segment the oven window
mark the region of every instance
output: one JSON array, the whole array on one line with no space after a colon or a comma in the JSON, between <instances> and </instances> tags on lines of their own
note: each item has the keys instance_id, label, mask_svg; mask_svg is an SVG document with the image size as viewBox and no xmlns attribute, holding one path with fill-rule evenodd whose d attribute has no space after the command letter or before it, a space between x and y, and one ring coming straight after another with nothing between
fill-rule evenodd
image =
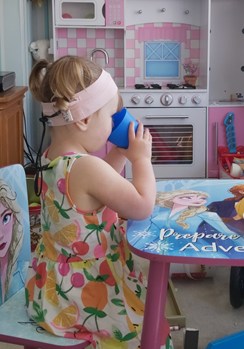
<instances>
[{"instance_id":1,"label":"oven window","mask_svg":"<svg viewBox=\"0 0 244 349\"><path fill-rule=\"evenodd\" d=\"M165 164L189 164L193 163L193 125L184 125L149 125L145 126L148 127L152 136L153 141L152 146L152 164L156 165Z\"/></svg>"},{"instance_id":2,"label":"oven window","mask_svg":"<svg viewBox=\"0 0 244 349\"><path fill-rule=\"evenodd\" d=\"M159 41L146 41L144 44L144 52L145 78L179 78L180 72L180 59L181 45L179 42Z\"/></svg>"}]
</instances>

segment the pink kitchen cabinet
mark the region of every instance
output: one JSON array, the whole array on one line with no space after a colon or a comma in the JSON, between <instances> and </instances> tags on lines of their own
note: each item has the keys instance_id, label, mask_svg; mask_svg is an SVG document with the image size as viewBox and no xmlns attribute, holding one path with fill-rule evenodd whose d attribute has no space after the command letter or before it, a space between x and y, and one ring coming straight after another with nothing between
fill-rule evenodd
<instances>
[{"instance_id":1,"label":"pink kitchen cabinet","mask_svg":"<svg viewBox=\"0 0 244 349\"><path fill-rule=\"evenodd\" d=\"M217 152L218 146L227 146L225 131L224 123L224 119L227 113L231 112L234 113L235 118L234 120L235 124L236 142L237 145L244 145L244 139L243 135L244 127L244 105L237 106L229 104L228 106L222 106L218 105L209 107L208 110L208 172L208 177L213 177L214 178L218 177L218 161Z\"/></svg>"}]
</instances>

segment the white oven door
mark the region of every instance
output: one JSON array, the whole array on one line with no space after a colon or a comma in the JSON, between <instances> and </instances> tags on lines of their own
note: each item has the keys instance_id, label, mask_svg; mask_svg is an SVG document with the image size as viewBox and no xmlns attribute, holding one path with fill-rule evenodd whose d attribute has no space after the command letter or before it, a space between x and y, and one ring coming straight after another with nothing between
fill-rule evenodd
<instances>
[{"instance_id":1,"label":"white oven door","mask_svg":"<svg viewBox=\"0 0 244 349\"><path fill-rule=\"evenodd\" d=\"M153 138L152 151L152 160L155 176L158 179L183 178L206 178L206 152L207 108L128 108L131 114L137 119L141 120L145 126L149 128ZM126 178L132 178L132 173L131 164L127 161L125 172Z\"/></svg>"}]
</instances>

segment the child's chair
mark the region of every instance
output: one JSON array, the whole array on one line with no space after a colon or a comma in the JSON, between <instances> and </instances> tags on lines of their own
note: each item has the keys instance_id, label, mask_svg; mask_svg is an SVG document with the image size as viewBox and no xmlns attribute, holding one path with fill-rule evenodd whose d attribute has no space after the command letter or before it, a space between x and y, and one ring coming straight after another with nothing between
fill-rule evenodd
<instances>
[{"instance_id":1,"label":"child's chair","mask_svg":"<svg viewBox=\"0 0 244 349\"><path fill-rule=\"evenodd\" d=\"M25 303L24 284L30 258L30 231L26 179L25 173L23 167L18 164L0 168L0 342L9 343L24 346L24 349L32 349L36 348L45 349L58 349L62 348L77 349L82 349L88 346L90 342L79 340L62 338L51 335L44 330L28 317L25 307Z\"/></svg>"}]
</instances>

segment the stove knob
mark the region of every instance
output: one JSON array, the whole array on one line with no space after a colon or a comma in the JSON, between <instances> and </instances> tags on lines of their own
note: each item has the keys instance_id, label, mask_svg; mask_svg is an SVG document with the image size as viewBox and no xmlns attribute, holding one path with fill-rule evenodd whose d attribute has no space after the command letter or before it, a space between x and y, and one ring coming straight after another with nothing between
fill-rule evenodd
<instances>
[{"instance_id":1,"label":"stove knob","mask_svg":"<svg viewBox=\"0 0 244 349\"><path fill-rule=\"evenodd\" d=\"M140 96L136 95L134 95L133 97L132 95L131 102L134 104L139 104L140 100Z\"/></svg>"},{"instance_id":2,"label":"stove knob","mask_svg":"<svg viewBox=\"0 0 244 349\"><path fill-rule=\"evenodd\" d=\"M201 102L201 98L200 97L196 95L197 96L193 96L192 98L192 102L195 104L200 104Z\"/></svg>"},{"instance_id":3,"label":"stove knob","mask_svg":"<svg viewBox=\"0 0 244 349\"><path fill-rule=\"evenodd\" d=\"M146 95L145 102L147 104L152 104L154 100L154 98L152 96L148 95L147 97Z\"/></svg>"},{"instance_id":4,"label":"stove knob","mask_svg":"<svg viewBox=\"0 0 244 349\"><path fill-rule=\"evenodd\" d=\"M168 106L172 104L173 100L173 99L172 95L168 94L164 94L166 95L162 95L160 101L161 99L161 103L166 106Z\"/></svg>"},{"instance_id":5,"label":"stove knob","mask_svg":"<svg viewBox=\"0 0 244 349\"><path fill-rule=\"evenodd\" d=\"M186 96L183 96L179 97L179 103L182 105L186 104L187 100L187 97Z\"/></svg>"}]
</instances>

